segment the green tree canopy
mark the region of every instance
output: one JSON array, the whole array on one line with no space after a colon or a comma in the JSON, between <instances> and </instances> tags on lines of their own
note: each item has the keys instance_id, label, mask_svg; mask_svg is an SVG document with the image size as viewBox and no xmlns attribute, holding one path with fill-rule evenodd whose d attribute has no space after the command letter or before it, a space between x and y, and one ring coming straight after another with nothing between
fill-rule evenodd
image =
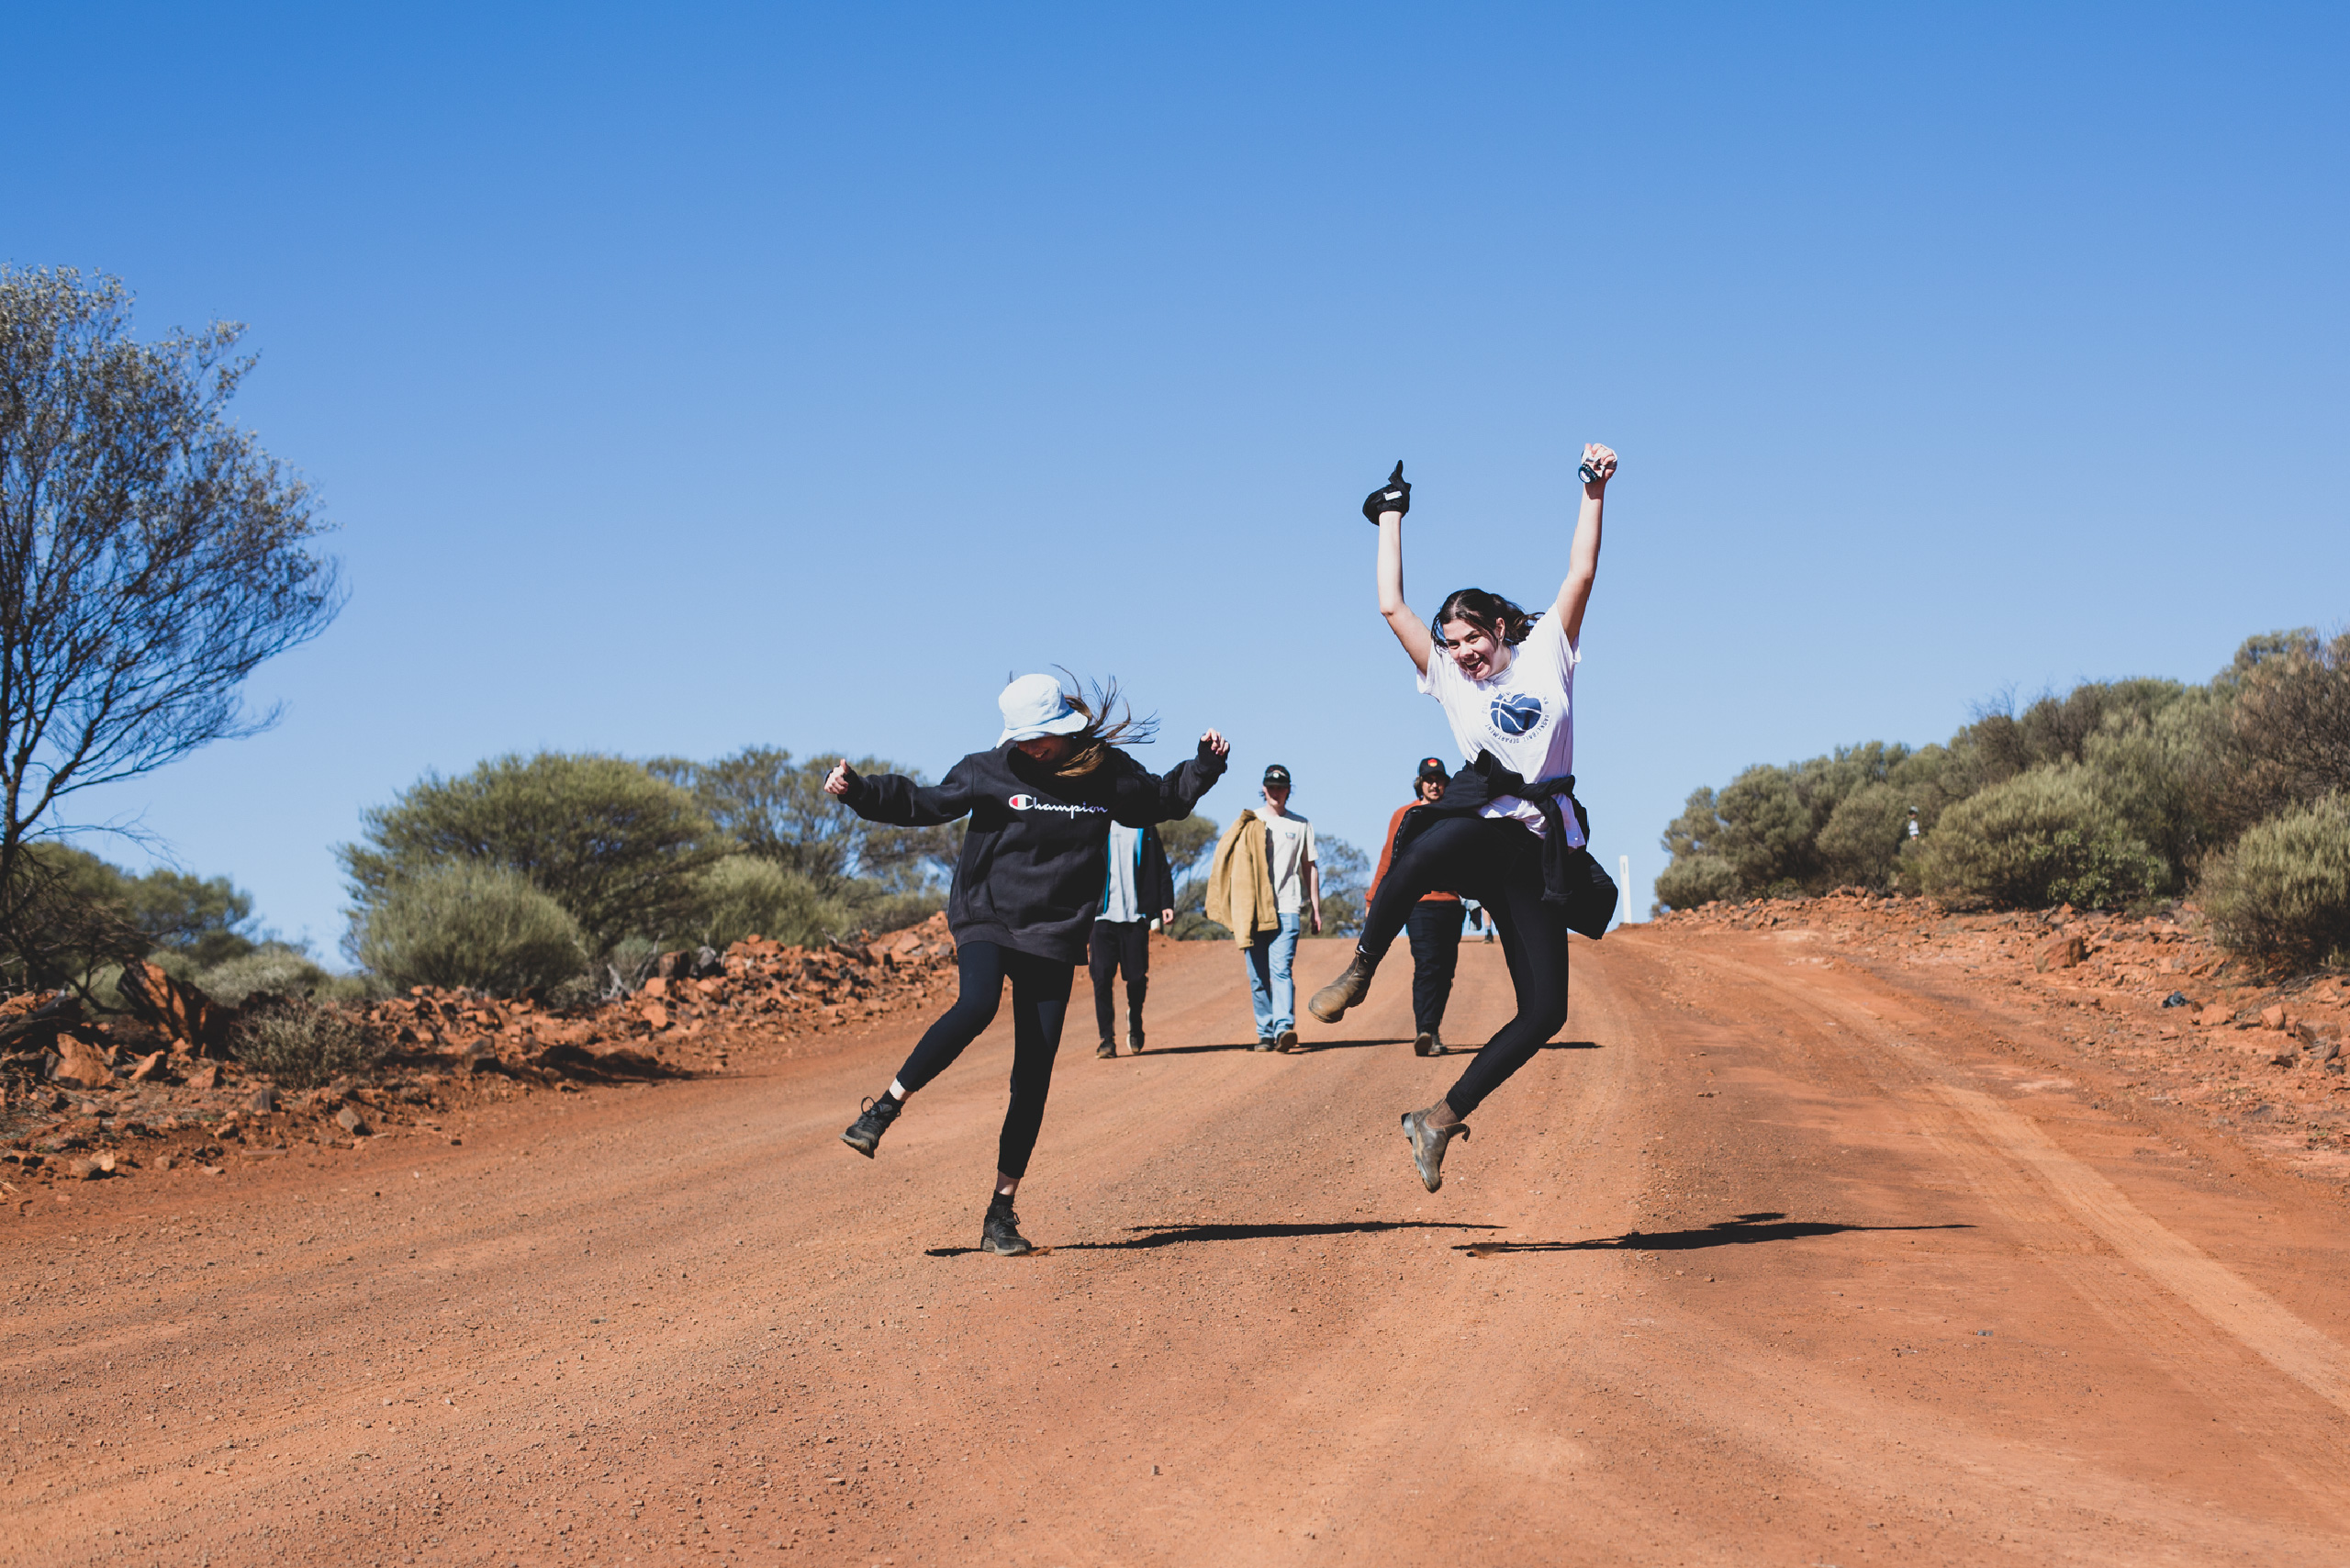
<instances>
[{"instance_id":1,"label":"green tree canopy","mask_svg":"<svg viewBox=\"0 0 2350 1568\"><path fill-rule=\"evenodd\" d=\"M401 883L455 862L500 868L514 871L549 897L576 922L589 956L599 958L625 936L680 937L693 923L699 901L697 875L726 852L719 830L691 794L633 761L607 756L543 753L496 758L454 779L431 774L386 805L367 812L362 841L337 848L356 903L355 928Z\"/></svg>"}]
</instances>

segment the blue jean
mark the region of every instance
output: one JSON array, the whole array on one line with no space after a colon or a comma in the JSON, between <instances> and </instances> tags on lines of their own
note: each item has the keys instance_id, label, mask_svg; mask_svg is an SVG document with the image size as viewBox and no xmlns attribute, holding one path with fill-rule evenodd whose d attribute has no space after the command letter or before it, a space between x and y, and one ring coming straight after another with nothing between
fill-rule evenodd
<instances>
[{"instance_id":1,"label":"blue jean","mask_svg":"<svg viewBox=\"0 0 2350 1568\"><path fill-rule=\"evenodd\" d=\"M1259 1038L1273 1037L1294 1027L1294 991L1292 971L1303 922L1303 914L1278 914L1278 932L1256 934L1247 958L1252 1006Z\"/></svg>"}]
</instances>

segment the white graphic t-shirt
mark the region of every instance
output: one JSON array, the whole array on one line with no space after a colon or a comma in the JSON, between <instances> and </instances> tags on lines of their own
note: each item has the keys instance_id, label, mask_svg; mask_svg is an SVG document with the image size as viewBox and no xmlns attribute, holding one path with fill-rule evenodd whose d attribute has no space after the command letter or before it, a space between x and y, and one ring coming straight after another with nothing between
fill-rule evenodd
<instances>
[{"instance_id":1,"label":"white graphic t-shirt","mask_svg":"<svg viewBox=\"0 0 2350 1568\"><path fill-rule=\"evenodd\" d=\"M1555 610L1538 620L1526 641L1516 646L1508 667L1491 678L1472 682L1463 676L1444 648L1432 648L1426 672L1417 679L1418 689L1439 701L1465 762L1473 762L1481 751L1490 751L1505 767L1528 780L1571 774L1573 765L1572 689L1580 652L1568 643ZM1544 830L1539 809L1532 801L1500 795L1481 809L1483 817L1517 819L1539 836ZM1572 809L1565 809L1564 823L1572 845L1581 846L1583 836Z\"/></svg>"},{"instance_id":2,"label":"white graphic t-shirt","mask_svg":"<svg viewBox=\"0 0 2350 1568\"><path fill-rule=\"evenodd\" d=\"M1309 820L1293 812L1276 816L1268 810L1258 813L1268 833L1267 852L1268 868L1274 891L1276 911L1280 914L1303 914L1305 910L1305 867L1316 860L1314 832Z\"/></svg>"}]
</instances>

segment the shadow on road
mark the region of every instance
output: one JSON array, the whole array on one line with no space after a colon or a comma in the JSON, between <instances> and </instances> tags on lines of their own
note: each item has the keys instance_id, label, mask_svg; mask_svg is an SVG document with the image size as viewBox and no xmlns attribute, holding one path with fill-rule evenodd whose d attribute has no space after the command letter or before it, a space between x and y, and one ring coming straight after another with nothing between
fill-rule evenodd
<instances>
[{"instance_id":1,"label":"shadow on road","mask_svg":"<svg viewBox=\"0 0 2350 1568\"><path fill-rule=\"evenodd\" d=\"M1036 1250L1138 1249L1188 1242L1235 1241L1381 1233L1414 1229L1490 1230L1504 1228L1498 1225L1419 1221L1376 1221L1237 1224L1208 1224L1135 1226L1126 1240L1064 1243ZM978 1248L926 1249L925 1257L950 1258L978 1252Z\"/></svg>"},{"instance_id":2,"label":"shadow on road","mask_svg":"<svg viewBox=\"0 0 2350 1568\"><path fill-rule=\"evenodd\" d=\"M1699 1229L1648 1234L1634 1230L1617 1236L1572 1241L1470 1243L1453 1249L1477 1258L1509 1253L1601 1250L1682 1251L1788 1240L1852 1232L1916 1232L1968 1229L1974 1226L1962 1223L1911 1226L1870 1226L1827 1222L1790 1221L1778 1212L1743 1215Z\"/></svg>"},{"instance_id":3,"label":"shadow on road","mask_svg":"<svg viewBox=\"0 0 2350 1568\"><path fill-rule=\"evenodd\" d=\"M1145 1058L1234 1051L1248 1052L1256 1048L1252 1038L1235 1044L1218 1044L1168 1047L1150 1047L1141 1053ZM1311 1054L1324 1050L1412 1044L1409 1037L1396 1038L1304 1042L1299 1054Z\"/></svg>"},{"instance_id":4,"label":"shadow on road","mask_svg":"<svg viewBox=\"0 0 2350 1568\"><path fill-rule=\"evenodd\" d=\"M1304 1041L1298 1054L1315 1054L1330 1050L1412 1045L1412 1036L1361 1039ZM1147 1049L1141 1055L1150 1057L1253 1050L1253 1040L1232 1044L1216 1044ZM1602 1048L1598 1041L1579 1040L1575 1041L1552 1041L1539 1048L1545 1050L1595 1050ZM1454 1043L1448 1048L1447 1056L1464 1057L1473 1055L1478 1047ZM1121 1053L1130 1058L1132 1052Z\"/></svg>"}]
</instances>

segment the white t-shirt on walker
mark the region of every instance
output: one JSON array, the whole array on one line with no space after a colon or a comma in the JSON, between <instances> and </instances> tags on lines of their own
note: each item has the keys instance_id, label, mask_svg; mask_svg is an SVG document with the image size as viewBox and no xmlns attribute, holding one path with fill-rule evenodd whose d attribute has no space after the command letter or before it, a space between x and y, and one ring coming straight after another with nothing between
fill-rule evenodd
<instances>
[{"instance_id":1,"label":"white t-shirt on walker","mask_svg":"<svg viewBox=\"0 0 2350 1568\"><path fill-rule=\"evenodd\" d=\"M1470 681L1442 647L1434 648L1416 688L1439 701L1465 762L1472 763L1481 751L1491 751L1504 766L1528 780L1571 774L1573 765L1572 682L1581 654L1567 640L1557 613L1544 614L1515 651L1508 667L1488 680ZM1539 806L1518 797L1498 796L1481 808L1481 816L1517 820L1539 836L1545 831ZM1572 808L1565 809L1564 823L1572 847L1583 841Z\"/></svg>"}]
</instances>

